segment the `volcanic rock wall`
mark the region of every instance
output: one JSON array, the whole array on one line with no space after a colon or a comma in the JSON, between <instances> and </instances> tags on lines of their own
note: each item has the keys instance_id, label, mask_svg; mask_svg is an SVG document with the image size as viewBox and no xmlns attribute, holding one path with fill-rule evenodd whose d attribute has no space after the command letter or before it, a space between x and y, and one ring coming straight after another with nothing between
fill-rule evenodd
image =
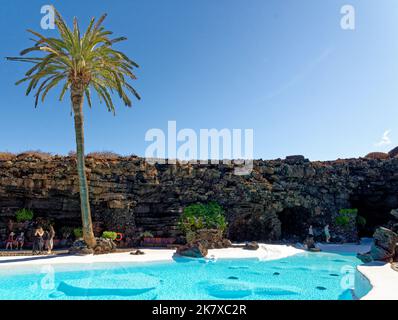
<instances>
[{"instance_id":1,"label":"volcanic rock wall","mask_svg":"<svg viewBox=\"0 0 398 320\"><path fill-rule=\"evenodd\" d=\"M151 165L138 157L101 159L88 158L87 163L93 219L97 224L102 223L104 228L123 232L132 235L142 231L149 231L158 236L176 236L179 232L175 224L185 205L198 202L216 201L224 207L229 224L228 233L231 240L275 240L305 236L309 223L320 233L325 224L329 223L332 234L336 239L354 240L358 237L355 221L344 227L335 223L341 208L359 208L359 213L369 222L362 232L372 232L374 227L388 222L390 209L398 208L398 159L377 160L363 159L351 159L326 162L310 162L304 159L294 158L289 160L255 161L252 173L247 176L236 176L232 165L196 165L188 164L166 165ZM80 215L76 161L74 157L40 157L31 155L13 156L0 160L0 237L4 238L7 222L13 218L17 209L30 208L39 216L54 220L57 226L67 225L76 226L80 225Z\"/></svg>"}]
</instances>

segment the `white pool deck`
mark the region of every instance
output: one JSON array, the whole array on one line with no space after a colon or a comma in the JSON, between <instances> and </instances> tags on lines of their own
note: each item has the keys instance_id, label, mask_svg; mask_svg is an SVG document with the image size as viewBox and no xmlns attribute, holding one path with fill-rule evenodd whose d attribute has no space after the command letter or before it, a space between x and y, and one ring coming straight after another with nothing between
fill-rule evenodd
<instances>
[{"instance_id":1,"label":"white pool deck","mask_svg":"<svg viewBox=\"0 0 398 320\"><path fill-rule=\"evenodd\" d=\"M89 264L101 262L106 263L142 262L171 261L175 255L175 250L165 249L142 249L145 255L131 255L127 252L102 255L76 256L24 256L0 257L0 270L3 268L9 268L13 266L32 265L62 264L85 263ZM372 263L359 266L358 269L370 282L373 288L367 295L361 298L367 300L398 300L398 272L392 270L390 264L380 263ZM260 249L255 251L247 250L240 248L214 249L210 250L207 257L211 259L218 259L229 258L227 259L257 258L263 260L272 260L287 257L304 251L293 247L294 246L280 245L260 244ZM322 251L336 253L364 253L369 251L369 244L360 245L352 244L337 245L333 244L318 244Z\"/></svg>"},{"instance_id":2,"label":"white pool deck","mask_svg":"<svg viewBox=\"0 0 398 320\"><path fill-rule=\"evenodd\" d=\"M362 298L362 300L398 300L398 272L394 271L389 263L376 262L359 265L358 270L367 278L372 286L372 288L369 293ZM351 244L338 245L330 244L317 244L324 252L343 253L355 252L356 253L365 253L370 251L370 243L361 245Z\"/></svg>"},{"instance_id":3,"label":"white pool deck","mask_svg":"<svg viewBox=\"0 0 398 320\"><path fill-rule=\"evenodd\" d=\"M14 256L0 257L0 268L21 265L61 264L80 263L88 263L88 264L101 262L103 263L122 262L141 262L172 261L175 255L175 250L169 249L139 249L145 253L144 255L132 255L128 252L99 255L89 255L83 256L71 255L62 255L58 256L54 255L38 256ZM290 256L304 251L291 247L293 246L260 244L260 250L245 250L241 248L210 249L206 258L213 259L221 259L225 258L229 259L256 258L263 260L269 260L278 259Z\"/></svg>"}]
</instances>

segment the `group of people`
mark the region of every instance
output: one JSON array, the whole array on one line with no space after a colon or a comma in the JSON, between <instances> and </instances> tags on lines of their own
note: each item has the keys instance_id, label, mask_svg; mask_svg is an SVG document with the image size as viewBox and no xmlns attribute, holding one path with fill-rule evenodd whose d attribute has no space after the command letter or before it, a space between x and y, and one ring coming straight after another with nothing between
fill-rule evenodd
<instances>
[{"instance_id":1,"label":"group of people","mask_svg":"<svg viewBox=\"0 0 398 320\"><path fill-rule=\"evenodd\" d=\"M9 235L8 239L6 241L6 248L4 249L9 250L7 249L13 250L14 245L15 247L15 249L18 250L22 250L24 245L25 239L24 232L21 232L17 237L14 232L11 232Z\"/></svg>"},{"instance_id":2,"label":"group of people","mask_svg":"<svg viewBox=\"0 0 398 320\"><path fill-rule=\"evenodd\" d=\"M52 225L50 225L48 230L44 230L41 226L39 226L35 229L33 243L33 247L32 252L34 255L43 253L46 250L48 254L51 254L53 249L55 235L55 231Z\"/></svg>"},{"instance_id":3,"label":"group of people","mask_svg":"<svg viewBox=\"0 0 398 320\"><path fill-rule=\"evenodd\" d=\"M312 251L313 251L317 252L321 250L316 246L315 240L314 229L312 225L310 225L308 229L308 233L306 238L303 243L305 249ZM326 243L329 243L331 238L329 227L328 223L327 225L324 226L323 231L325 237Z\"/></svg>"},{"instance_id":4,"label":"group of people","mask_svg":"<svg viewBox=\"0 0 398 320\"><path fill-rule=\"evenodd\" d=\"M324 228L324 234L326 242L327 243L331 242L330 241L331 236L330 234L329 225L327 224ZM313 238L314 236L313 226L311 224L308 231L308 236Z\"/></svg>"},{"instance_id":5,"label":"group of people","mask_svg":"<svg viewBox=\"0 0 398 320\"><path fill-rule=\"evenodd\" d=\"M34 255L39 254L46 252L51 255L53 248L54 244L55 232L54 228L51 224L46 231L43 227L39 226L34 230L33 239L33 247L32 252ZM25 236L23 231L18 236L12 231L6 241L6 250L13 250L14 248L18 250L22 250L25 242Z\"/></svg>"}]
</instances>

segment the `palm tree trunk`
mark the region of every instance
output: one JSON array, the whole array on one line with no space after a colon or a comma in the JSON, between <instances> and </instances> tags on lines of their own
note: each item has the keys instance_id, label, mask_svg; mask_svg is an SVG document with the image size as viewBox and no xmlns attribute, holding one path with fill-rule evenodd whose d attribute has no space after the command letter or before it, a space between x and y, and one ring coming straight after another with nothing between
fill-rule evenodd
<instances>
[{"instance_id":1,"label":"palm tree trunk","mask_svg":"<svg viewBox=\"0 0 398 320\"><path fill-rule=\"evenodd\" d=\"M83 104L84 100L83 91L72 87L71 93L71 97L74 114L74 119L76 142L77 169L79 178L80 196L82 220L83 232L83 238L88 246L88 247L92 248L95 246L96 242L94 235L93 230L89 198L89 193L86 172L84 146L84 127Z\"/></svg>"}]
</instances>

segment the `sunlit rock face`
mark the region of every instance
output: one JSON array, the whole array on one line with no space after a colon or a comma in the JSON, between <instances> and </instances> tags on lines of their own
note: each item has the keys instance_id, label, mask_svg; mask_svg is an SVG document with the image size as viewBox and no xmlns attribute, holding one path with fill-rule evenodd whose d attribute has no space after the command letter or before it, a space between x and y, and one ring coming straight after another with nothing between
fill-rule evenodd
<instances>
[{"instance_id":1,"label":"sunlit rock face","mask_svg":"<svg viewBox=\"0 0 398 320\"><path fill-rule=\"evenodd\" d=\"M95 225L102 229L119 231L129 235L134 235L142 231L151 231L155 236L168 237L178 237L177 221L184 207L190 203L216 201L224 207L229 222L228 235L230 239L239 241L260 240L265 241L287 239L293 241L303 239L306 235L309 225L313 225L315 236L321 236L324 225L329 224L332 236L335 240L354 241L359 235L372 235L376 226L384 225L394 217L388 214L398 207L398 159L351 159L326 162L311 162L301 157L293 157L287 160L255 161L253 170L249 176L235 176L233 165L200 165L196 164L152 165L137 157L121 157L110 159L87 158L87 169L93 218ZM42 157L24 155L0 160L0 238L6 237L8 222L19 208L31 208L37 216L52 219L57 226L69 225L77 227L80 223L78 184L75 157ZM341 208L358 208L358 214L364 217L368 223L358 229L354 218L345 225L338 224L336 219Z\"/></svg>"}]
</instances>

